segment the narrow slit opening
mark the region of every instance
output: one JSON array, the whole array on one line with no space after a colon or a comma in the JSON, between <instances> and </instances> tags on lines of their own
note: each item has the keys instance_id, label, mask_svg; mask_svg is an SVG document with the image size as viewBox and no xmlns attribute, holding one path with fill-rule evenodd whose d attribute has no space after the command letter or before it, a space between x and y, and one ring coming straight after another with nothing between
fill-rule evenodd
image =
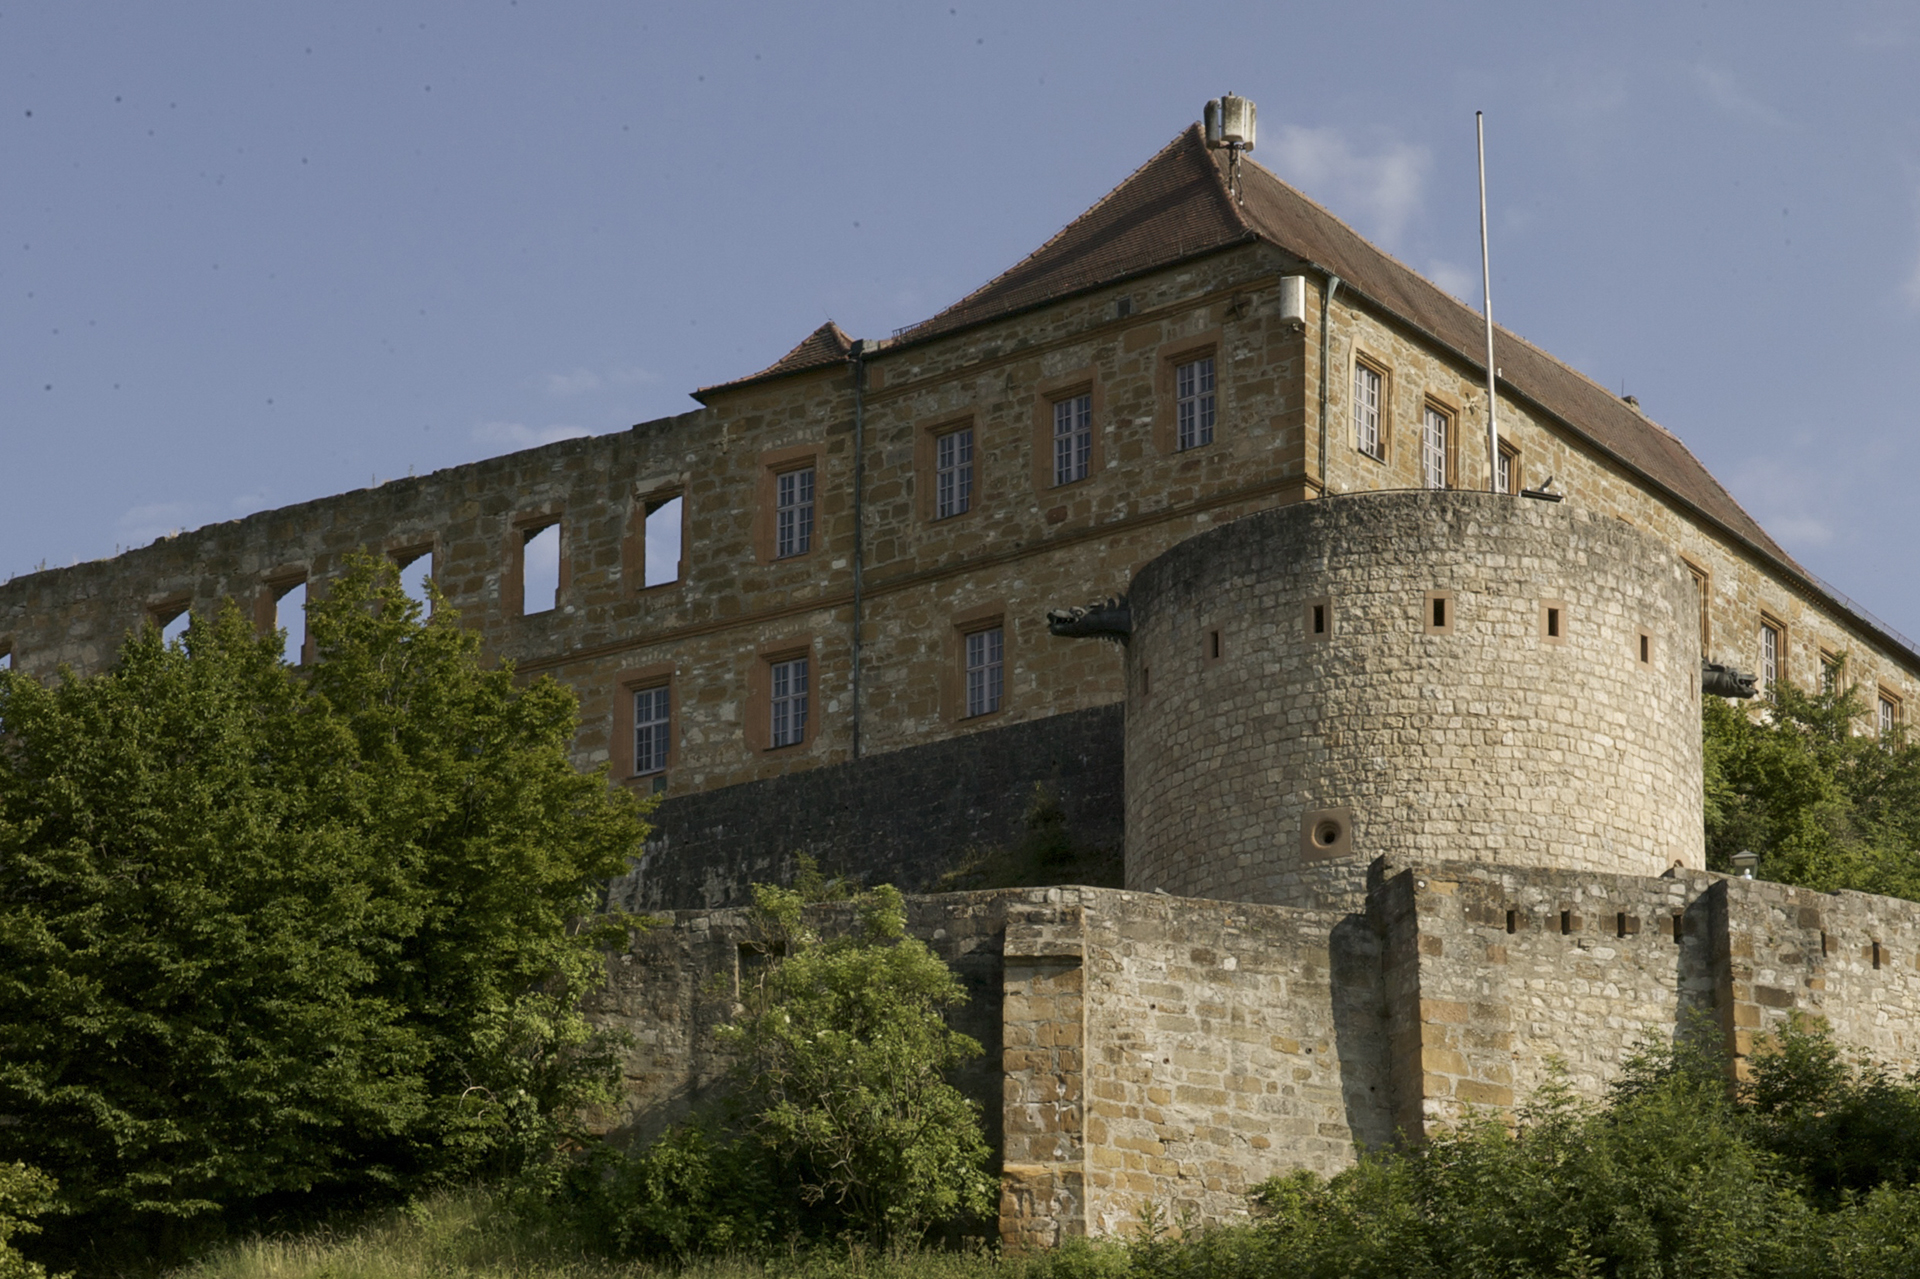
<instances>
[{"instance_id":1,"label":"narrow slit opening","mask_svg":"<svg viewBox=\"0 0 1920 1279\"><path fill-rule=\"evenodd\" d=\"M1517 911L1509 908L1506 912L1506 917L1505 921L1507 934L1515 934L1517 930Z\"/></svg>"},{"instance_id":2,"label":"narrow slit opening","mask_svg":"<svg viewBox=\"0 0 1920 1279\"><path fill-rule=\"evenodd\" d=\"M1219 630L1215 630L1210 633L1210 643L1211 657L1216 660L1221 656L1221 638Z\"/></svg>"},{"instance_id":3,"label":"narrow slit opening","mask_svg":"<svg viewBox=\"0 0 1920 1279\"><path fill-rule=\"evenodd\" d=\"M1560 626L1560 609L1550 607L1547 611L1547 633L1549 638L1559 638L1561 633Z\"/></svg>"},{"instance_id":4,"label":"narrow slit opening","mask_svg":"<svg viewBox=\"0 0 1920 1279\"><path fill-rule=\"evenodd\" d=\"M1628 935L1628 922L1626 912L1618 912L1616 918L1616 933L1617 937L1623 938Z\"/></svg>"},{"instance_id":5,"label":"narrow slit opening","mask_svg":"<svg viewBox=\"0 0 1920 1279\"><path fill-rule=\"evenodd\" d=\"M1325 622L1325 606L1317 604L1313 606L1313 630L1315 634L1324 634L1326 629Z\"/></svg>"},{"instance_id":6,"label":"narrow slit opening","mask_svg":"<svg viewBox=\"0 0 1920 1279\"><path fill-rule=\"evenodd\" d=\"M1639 637L1639 659L1642 664L1650 663L1650 638L1644 634Z\"/></svg>"},{"instance_id":7,"label":"narrow slit opening","mask_svg":"<svg viewBox=\"0 0 1920 1279\"><path fill-rule=\"evenodd\" d=\"M1432 601L1432 623L1434 627L1441 628L1446 626L1446 600L1442 598L1437 598Z\"/></svg>"},{"instance_id":8,"label":"narrow slit opening","mask_svg":"<svg viewBox=\"0 0 1920 1279\"><path fill-rule=\"evenodd\" d=\"M1683 915L1675 912L1672 916L1672 939L1677 944L1683 941Z\"/></svg>"},{"instance_id":9,"label":"narrow slit opening","mask_svg":"<svg viewBox=\"0 0 1920 1279\"><path fill-rule=\"evenodd\" d=\"M1883 954L1882 945L1877 941L1873 941L1871 947L1871 959L1873 969L1878 970L1882 967Z\"/></svg>"},{"instance_id":10,"label":"narrow slit opening","mask_svg":"<svg viewBox=\"0 0 1920 1279\"><path fill-rule=\"evenodd\" d=\"M1560 930L1563 935L1570 935L1572 931L1572 915L1570 910L1563 910L1560 914Z\"/></svg>"}]
</instances>

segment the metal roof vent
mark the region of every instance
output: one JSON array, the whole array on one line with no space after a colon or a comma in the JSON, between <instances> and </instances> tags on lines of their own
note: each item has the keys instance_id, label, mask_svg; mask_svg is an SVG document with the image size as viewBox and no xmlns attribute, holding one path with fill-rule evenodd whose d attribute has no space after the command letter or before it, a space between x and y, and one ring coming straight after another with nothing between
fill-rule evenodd
<instances>
[{"instance_id":1,"label":"metal roof vent","mask_svg":"<svg viewBox=\"0 0 1920 1279\"><path fill-rule=\"evenodd\" d=\"M1229 153L1229 187L1238 199L1241 195L1240 172L1241 152L1254 150L1256 134L1256 107L1252 101L1229 93L1220 98L1207 101L1204 113L1204 133L1208 149L1227 149Z\"/></svg>"}]
</instances>

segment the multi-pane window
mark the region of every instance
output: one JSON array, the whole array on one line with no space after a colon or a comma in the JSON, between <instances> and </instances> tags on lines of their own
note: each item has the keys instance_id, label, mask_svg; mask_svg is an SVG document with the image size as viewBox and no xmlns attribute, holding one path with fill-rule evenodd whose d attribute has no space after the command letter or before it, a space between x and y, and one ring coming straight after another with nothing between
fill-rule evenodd
<instances>
[{"instance_id":1,"label":"multi-pane window","mask_svg":"<svg viewBox=\"0 0 1920 1279\"><path fill-rule=\"evenodd\" d=\"M936 439L936 518L945 518L963 513L970 509L973 483L973 429L965 428L940 435Z\"/></svg>"},{"instance_id":2,"label":"multi-pane window","mask_svg":"<svg viewBox=\"0 0 1920 1279\"><path fill-rule=\"evenodd\" d=\"M1820 676L1822 693L1831 695L1836 692L1839 680L1840 664L1839 658L1832 654L1822 652L1820 656Z\"/></svg>"},{"instance_id":3,"label":"multi-pane window","mask_svg":"<svg viewBox=\"0 0 1920 1279\"><path fill-rule=\"evenodd\" d=\"M670 693L668 687L662 686L633 692L634 754L633 774L638 775L661 772L667 767L670 725Z\"/></svg>"},{"instance_id":4,"label":"multi-pane window","mask_svg":"<svg viewBox=\"0 0 1920 1279\"><path fill-rule=\"evenodd\" d=\"M801 657L772 663L770 672L771 686L771 746L778 747L799 744L804 740L808 711L808 658Z\"/></svg>"},{"instance_id":5,"label":"multi-pane window","mask_svg":"<svg viewBox=\"0 0 1920 1279\"><path fill-rule=\"evenodd\" d=\"M1441 489L1447 487L1447 456L1449 441L1450 420L1448 414L1429 404L1423 414L1422 451L1423 482L1428 489Z\"/></svg>"},{"instance_id":6,"label":"multi-pane window","mask_svg":"<svg viewBox=\"0 0 1920 1279\"><path fill-rule=\"evenodd\" d=\"M776 478L776 557L787 557L805 553L810 550L814 521L815 470L811 467L780 473Z\"/></svg>"},{"instance_id":7,"label":"multi-pane window","mask_svg":"<svg viewBox=\"0 0 1920 1279\"><path fill-rule=\"evenodd\" d=\"M1518 452L1502 444L1498 453L1496 487L1499 492L1510 494L1518 492L1514 479L1518 472Z\"/></svg>"},{"instance_id":8,"label":"multi-pane window","mask_svg":"<svg viewBox=\"0 0 1920 1279\"><path fill-rule=\"evenodd\" d=\"M1698 627L1700 646L1700 654L1704 660L1708 654L1710 633L1709 624L1709 579L1703 570L1688 563L1689 574L1695 589L1698 618Z\"/></svg>"},{"instance_id":9,"label":"multi-pane window","mask_svg":"<svg viewBox=\"0 0 1920 1279\"><path fill-rule=\"evenodd\" d=\"M1899 724L1899 703L1892 697L1883 693L1878 700L1878 726L1881 736L1891 735Z\"/></svg>"},{"instance_id":10,"label":"multi-pane window","mask_svg":"<svg viewBox=\"0 0 1920 1279\"><path fill-rule=\"evenodd\" d=\"M1763 689L1771 689L1781 676L1782 650L1782 635L1779 627L1767 622L1762 622L1759 629L1760 667L1760 682Z\"/></svg>"},{"instance_id":11,"label":"multi-pane window","mask_svg":"<svg viewBox=\"0 0 1920 1279\"><path fill-rule=\"evenodd\" d=\"M1356 363L1355 367L1353 412L1355 445L1359 451L1378 460L1384 460L1384 443L1381 427L1383 376L1379 371L1365 364Z\"/></svg>"},{"instance_id":12,"label":"multi-pane window","mask_svg":"<svg viewBox=\"0 0 1920 1279\"><path fill-rule=\"evenodd\" d=\"M990 713L999 710L1003 695L1003 628L994 628L968 633L965 638L966 714L971 717Z\"/></svg>"},{"instance_id":13,"label":"multi-pane window","mask_svg":"<svg viewBox=\"0 0 1920 1279\"><path fill-rule=\"evenodd\" d=\"M1180 451L1213 443L1216 414L1215 361L1211 355L1177 366L1175 371L1177 446Z\"/></svg>"},{"instance_id":14,"label":"multi-pane window","mask_svg":"<svg viewBox=\"0 0 1920 1279\"><path fill-rule=\"evenodd\" d=\"M1092 447L1091 393L1082 393L1053 403L1053 430L1054 452L1053 483L1057 486L1085 479L1089 473Z\"/></svg>"}]
</instances>

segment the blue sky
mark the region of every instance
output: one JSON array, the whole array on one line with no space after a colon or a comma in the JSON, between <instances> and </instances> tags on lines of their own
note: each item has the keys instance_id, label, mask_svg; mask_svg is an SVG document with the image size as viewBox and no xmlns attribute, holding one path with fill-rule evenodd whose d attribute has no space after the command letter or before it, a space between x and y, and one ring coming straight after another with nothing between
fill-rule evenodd
<instances>
[{"instance_id":1,"label":"blue sky","mask_svg":"<svg viewBox=\"0 0 1920 1279\"><path fill-rule=\"evenodd\" d=\"M828 316L857 336L879 336L928 316L1034 249L1230 89L1260 105L1259 160L1443 285L1478 303L1473 111L1488 112L1495 318L1642 406L1681 438L1804 564L1911 636L1920 627L1920 5L1869 0L1824 4L654 4L570 3L0 4L0 577L109 554L163 534L572 434L604 432L693 407L688 390L762 368Z\"/></svg>"}]
</instances>

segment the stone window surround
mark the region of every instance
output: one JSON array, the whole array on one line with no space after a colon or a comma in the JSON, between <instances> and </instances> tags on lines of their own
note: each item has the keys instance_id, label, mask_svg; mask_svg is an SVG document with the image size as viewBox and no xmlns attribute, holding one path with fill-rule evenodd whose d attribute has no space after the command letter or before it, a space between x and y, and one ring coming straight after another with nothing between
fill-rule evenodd
<instances>
[{"instance_id":1,"label":"stone window surround","mask_svg":"<svg viewBox=\"0 0 1920 1279\"><path fill-rule=\"evenodd\" d=\"M922 522L945 525L972 517L980 508L987 493L981 431L975 413L968 411L960 414L935 417L914 432L915 511ZM967 509L944 517L938 515L937 440L955 431L968 429L974 432L973 442L971 495ZM816 502L818 494L816 473Z\"/></svg>"},{"instance_id":2,"label":"stone window surround","mask_svg":"<svg viewBox=\"0 0 1920 1279\"><path fill-rule=\"evenodd\" d=\"M1789 631L1785 622L1772 612L1762 609L1754 632L1756 669L1760 676L1760 691L1764 693L1769 690L1774 682L1785 682L1790 679L1789 646ZM1775 638L1775 672L1770 680L1765 671L1765 634L1771 630Z\"/></svg>"},{"instance_id":3,"label":"stone window surround","mask_svg":"<svg viewBox=\"0 0 1920 1279\"><path fill-rule=\"evenodd\" d=\"M639 788L651 788L659 773L635 774L635 752L634 693L665 686L669 693L669 726L665 771L670 774L678 762L680 736L683 722L676 663L662 662L620 670L614 677L611 705L610 770L614 780Z\"/></svg>"},{"instance_id":4,"label":"stone window surround","mask_svg":"<svg viewBox=\"0 0 1920 1279\"><path fill-rule=\"evenodd\" d=\"M631 497L626 536L621 541L621 572L629 593L634 595L672 590L684 586L687 578L691 501L684 476L636 486ZM648 587L645 582L646 549L645 540L647 519L652 512L675 498L681 499L681 526L680 555L675 580ZM818 531L818 475L816 470L816 538Z\"/></svg>"},{"instance_id":5,"label":"stone window surround","mask_svg":"<svg viewBox=\"0 0 1920 1279\"><path fill-rule=\"evenodd\" d=\"M826 536L822 512L825 487L820 461L823 446L817 441L762 451L757 459L757 478L753 517L752 543L756 559L763 564L802 562L821 551ZM786 556L776 556L777 504L777 476L809 468L814 469L813 524L808 549Z\"/></svg>"},{"instance_id":6,"label":"stone window surround","mask_svg":"<svg viewBox=\"0 0 1920 1279\"><path fill-rule=\"evenodd\" d=\"M1223 359L1224 331L1220 325L1196 333L1163 341L1155 354L1153 446L1163 456L1191 454L1221 445L1227 424L1226 367ZM1177 430L1177 391L1176 374L1179 366L1209 356L1215 360L1214 375L1215 419L1213 442L1184 450L1179 449Z\"/></svg>"},{"instance_id":7,"label":"stone window surround","mask_svg":"<svg viewBox=\"0 0 1920 1279\"><path fill-rule=\"evenodd\" d=\"M1304 601L1302 614L1303 636L1309 642L1328 642L1334 633L1335 621L1332 597L1322 596ZM1316 619L1321 627L1316 631ZM1319 611L1317 619L1315 610Z\"/></svg>"},{"instance_id":8,"label":"stone window surround","mask_svg":"<svg viewBox=\"0 0 1920 1279\"><path fill-rule=\"evenodd\" d=\"M941 711L943 720L956 727L990 726L1004 719L1014 699L1015 629L1009 620L1010 612L1004 599L996 599L953 613L949 618L942 654ZM980 715L968 716L965 680L965 640L968 635L997 627L1002 630L1002 694L999 708Z\"/></svg>"},{"instance_id":9,"label":"stone window surround","mask_svg":"<svg viewBox=\"0 0 1920 1279\"><path fill-rule=\"evenodd\" d=\"M1104 437L1107 425L1103 382L1094 366L1089 364L1053 378L1043 379L1035 387L1032 445L1035 492L1042 497L1094 480L1104 468ZM1089 394L1091 402L1091 440L1087 476L1064 484L1054 485L1054 404L1081 394ZM976 459L980 454L976 435Z\"/></svg>"},{"instance_id":10,"label":"stone window surround","mask_svg":"<svg viewBox=\"0 0 1920 1279\"><path fill-rule=\"evenodd\" d=\"M569 560L568 532L564 502L550 501L518 511L509 519L505 551L505 569L502 575L500 602L503 615L510 619L542 616L561 610L571 584L571 566ZM525 549L530 539L547 528L559 526L558 579L555 607L530 614L524 613Z\"/></svg>"},{"instance_id":11,"label":"stone window surround","mask_svg":"<svg viewBox=\"0 0 1920 1279\"><path fill-rule=\"evenodd\" d=\"M1349 390L1348 423L1350 444L1355 452L1383 465L1391 465L1393 433L1392 424L1392 406L1394 385L1391 367L1387 362L1362 349L1354 343L1347 380ZM1371 372L1379 379L1379 395L1376 443L1377 453L1368 452L1362 445L1359 433L1359 403L1357 381L1362 368Z\"/></svg>"},{"instance_id":12,"label":"stone window surround","mask_svg":"<svg viewBox=\"0 0 1920 1279\"><path fill-rule=\"evenodd\" d=\"M1539 637L1544 644L1555 646L1564 646L1570 627L1570 615L1565 599L1542 599L1539 608Z\"/></svg>"},{"instance_id":13,"label":"stone window surround","mask_svg":"<svg viewBox=\"0 0 1920 1279\"><path fill-rule=\"evenodd\" d=\"M1459 486L1460 476L1458 460L1460 427L1462 416L1459 404L1429 389L1425 394L1422 406L1421 423L1422 456L1424 460L1426 413L1432 410L1446 419L1446 438L1443 449L1443 488L1455 488ZM1423 485L1426 481L1423 462L1420 480Z\"/></svg>"},{"instance_id":14,"label":"stone window surround","mask_svg":"<svg viewBox=\"0 0 1920 1279\"><path fill-rule=\"evenodd\" d=\"M1421 618L1424 632L1431 635L1450 635L1454 633L1457 611L1453 590L1435 590L1424 593ZM1436 621L1436 605L1442 606Z\"/></svg>"},{"instance_id":15,"label":"stone window surround","mask_svg":"<svg viewBox=\"0 0 1920 1279\"><path fill-rule=\"evenodd\" d=\"M1522 455L1518 446L1510 442L1510 437L1504 433L1500 436L1499 449L1499 462L1505 466L1507 474L1507 484L1501 491L1509 495L1517 495L1520 491L1523 483L1522 472Z\"/></svg>"},{"instance_id":16,"label":"stone window surround","mask_svg":"<svg viewBox=\"0 0 1920 1279\"><path fill-rule=\"evenodd\" d=\"M1710 659L1711 635L1711 594L1712 576L1710 570L1690 558L1682 556L1682 562L1694 580L1698 601L1698 623L1701 658Z\"/></svg>"},{"instance_id":17,"label":"stone window surround","mask_svg":"<svg viewBox=\"0 0 1920 1279\"><path fill-rule=\"evenodd\" d=\"M1878 686L1875 710L1875 723L1877 731L1884 731L1889 721L1893 728L1898 729L1903 723L1903 700L1897 691L1883 684ZM0 641L0 651L4 651L4 641Z\"/></svg>"},{"instance_id":18,"label":"stone window surround","mask_svg":"<svg viewBox=\"0 0 1920 1279\"><path fill-rule=\"evenodd\" d=\"M757 754L803 751L812 744L818 731L823 704L817 647L814 636L804 634L788 636L760 644L750 665L743 729L745 741L749 750ZM808 662L807 716L799 741L776 747L772 743L772 665L796 658L806 658Z\"/></svg>"}]
</instances>

